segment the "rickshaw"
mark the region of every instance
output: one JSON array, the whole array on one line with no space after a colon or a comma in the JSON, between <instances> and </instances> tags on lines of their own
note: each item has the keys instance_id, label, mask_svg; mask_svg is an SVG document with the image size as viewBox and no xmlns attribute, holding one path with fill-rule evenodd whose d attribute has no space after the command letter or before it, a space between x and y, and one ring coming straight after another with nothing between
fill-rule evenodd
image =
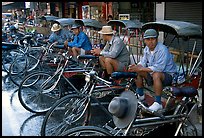
<instances>
[{"instance_id":1,"label":"rickshaw","mask_svg":"<svg viewBox=\"0 0 204 138\"><path fill-rule=\"evenodd\" d=\"M116 35L120 36L120 37L124 42L127 46L127 49L128 47L130 54L131 52L130 59L130 64L139 62L140 58L140 57L142 54L143 45L142 41L141 32L141 28L143 23L138 20L111 20L107 22L107 25L113 26L112 27L114 31L115 29ZM135 53L135 55L132 54Z\"/></svg>"},{"instance_id":2,"label":"rickshaw","mask_svg":"<svg viewBox=\"0 0 204 138\"><path fill-rule=\"evenodd\" d=\"M174 81L180 81L176 83L181 83L185 82L185 83L189 82L188 84L189 86L191 81L193 83L190 85L194 85L194 87L198 89L199 87L198 85L201 78L201 70L200 65L202 62L202 49L198 48L196 50L196 43L201 44L202 34L202 27L198 25L189 22L170 20L163 20L165 21L149 22L147 23L142 26L142 29L145 30L149 28L151 28L155 29L160 32L164 32L164 38L163 43L168 46L170 52L174 55L174 59L178 66L180 76L182 73L183 77L182 76L176 80ZM195 80L191 78L196 76L194 75L198 74Z\"/></svg>"},{"instance_id":3,"label":"rickshaw","mask_svg":"<svg viewBox=\"0 0 204 138\"><path fill-rule=\"evenodd\" d=\"M196 42L193 46L193 50L189 53L188 49L185 53L185 48L184 42L192 40L196 40L202 38L202 30L201 26L186 22L180 21L165 20L163 21L151 22L145 23L142 27L142 32L149 28L153 28L160 32L164 32L164 43L168 46L171 52L170 46L177 37L178 46L174 45L177 50L175 53L179 52L179 59L174 59L179 62L179 67L182 67L182 71L178 68L180 74L184 74L185 79L183 82L179 81L179 77L178 76L173 84L172 82L172 86L168 86L163 89L162 99L163 109L158 111L151 111L147 108L151 103L152 98L154 98L150 96L155 94L151 89L146 86L145 87L147 91L145 92L147 100L145 103L142 102L137 99L134 99L136 103L135 116L131 119L123 118L124 115L118 116L114 115L114 120L113 118L109 121L103 124L94 124L94 121L86 126L80 126L74 127L59 134L62 136L85 136L83 135L100 136L148 136L152 133L155 135L164 134L165 135L183 136L187 136L198 135L197 129L195 125L191 120L196 116L192 116L194 110L196 110L199 104L198 97L198 88L201 86L202 70L200 66L202 61L201 55L202 51L201 49L196 56L195 52ZM112 74L112 78L129 78L134 79L138 73L119 72L115 72ZM86 80L91 82L90 78L91 79L96 80L102 80L95 74L90 72L85 75L90 79ZM159 129L163 127L168 124L170 128L167 133L166 131L163 133ZM125 96L125 93L130 93L131 89L127 89L120 94ZM168 39L167 36L170 36L169 40L170 44L167 44ZM189 48L191 43L187 43ZM108 117L109 114L103 116ZM75 110L76 109L80 110L76 106ZM187 66L189 64L194 64L192 65ZM87 107L83 111L87 110ZM81 107L82 105L78 103ZM183 41L183 43L179 43ZM187 64L185 68L185 64Z\"/></svg>"},{"instance_id":4,"label":"rickshaw","mask_svg":"<svg viewBox=\"0 0 204 138\"><path fill-rule=\"evenodd\" d=\"M44 16L37 18L37 23L40 24L41 24L44 19L46 23L45 22L46 26L36 26L33 28L35 28L37 33L39 34L43 34L45 36L49 36L51 32L51 30L50 30L52 26L55 21L55 20L59 19L59 17L46 15L47 16Z\"/></svg>"}]
</instances>

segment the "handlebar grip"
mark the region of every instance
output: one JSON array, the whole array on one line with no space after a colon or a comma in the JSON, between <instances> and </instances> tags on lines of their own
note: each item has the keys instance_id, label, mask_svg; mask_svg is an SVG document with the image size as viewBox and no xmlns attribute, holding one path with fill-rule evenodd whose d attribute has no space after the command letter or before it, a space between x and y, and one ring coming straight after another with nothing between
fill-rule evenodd
<instances>
[{"instance_id":1,"label":"handlebar grip","mask_svg":"<svg viewBox=\"0 0 204 138\"><path fill-rule=\"evenodd\" d=\"M53 47L56 48L64 49L64 45L54 44Z\"/></svg>"}]
</instances>

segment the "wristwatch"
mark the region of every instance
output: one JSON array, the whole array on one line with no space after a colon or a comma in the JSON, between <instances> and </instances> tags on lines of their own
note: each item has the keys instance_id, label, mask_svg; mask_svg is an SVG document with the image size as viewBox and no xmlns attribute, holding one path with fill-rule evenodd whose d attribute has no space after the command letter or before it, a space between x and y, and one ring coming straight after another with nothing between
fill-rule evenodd
<instances>
[{"instance_id":1,"label":"wristwatch","mask_svg":"<svg viewBox=\"0 0 204 138\"><path fill-rule=\"evenodd\" d=\"M99 55L100 56L102 56L102 50Z\"/></svg>"}]
</instances>

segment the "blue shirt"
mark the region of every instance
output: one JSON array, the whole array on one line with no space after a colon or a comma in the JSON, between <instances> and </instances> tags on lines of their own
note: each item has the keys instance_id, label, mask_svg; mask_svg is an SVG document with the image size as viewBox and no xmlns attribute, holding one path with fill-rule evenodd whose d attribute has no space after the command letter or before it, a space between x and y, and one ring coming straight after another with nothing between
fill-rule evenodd
<instances>
[{"instance_id":1,"label":"blue shirt","mask_svg":"<svg viewBox=\"0 0 204 138\"><path fill-rule=\"evenodd\" d=\"M74 37L74 33L71 31L67 29L64 29L66 37L68 41L72 41Z\"/></svg>"},{"instance_id":2,"label":"blue shirt","mask_svg":"<svg viewBox=\"0 0 204 138\"><path fill-rule=\"evenodd\" d=\"M49 42L54 43L56 40L58 43L59 44L63 44L64 46L64 43L67 39L66 31L65 31L61 29L59 32L59 34L57 34L53 32L52 33L49 38Z\"/></svg>"},{"instance_id":3,"label":"blue shirt","mask_svg":"<svg viewBox=\"0 0 204 138\"><path fill-rule=\"evenodd\" d=\"M68 46L73 47L83 48L83 49L88 51L92 49L92 46L90 41L88 37L84 32L80 31L80 33L79 34L74 36L74 38L73 42L68 42Z\"/></svg>"},{"instance_id":4,"label":"blue shirt","mask_svg":"<svg viewBox=\"0 0 204 138\"><path fill-rule=\"evenodd\" d=\"M172 75L177 72L177 67L173 59L173 55L169 52L168 48L160 42L158 42L155 48L151 53L149 48L147 45L144 49L144 51L143 56L141 60L138 64L140 64L144 67L148 67L149 68L154 72L164 72L168 73Z\"/></svg>"}]
</instances>

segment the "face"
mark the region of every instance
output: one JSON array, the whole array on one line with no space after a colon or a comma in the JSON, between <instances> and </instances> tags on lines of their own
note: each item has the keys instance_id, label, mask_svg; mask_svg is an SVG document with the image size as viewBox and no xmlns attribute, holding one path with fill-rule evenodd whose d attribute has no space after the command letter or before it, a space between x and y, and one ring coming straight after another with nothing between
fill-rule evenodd
<instances>
[{"instance_id":1,"label":"face","mask_svg":"<svg viewBox=\"0 0 204 138\"><path fill-rule=\"evenodd\" d=\"M153 51L157 44L157 40L159 39L156 38L146 38L148 39L144 39L145 44L148 46L151 51Z\"/></svg>"},{"instance_id":2,"label":"face","mask_svg":"<svg viewBox=\"0 0 204 138\"><path fill-rule=\"evenodd\" d=\"M79 34L79 28L76 28L72 29L74 34L77 35Z\"/></svg>"},{"instance_id":3,"label":"face","mask_svg":"<svg viewBox=\"0 0 204 138\"><path fill-rule=\"evenodd\" d=\"M60 30L58 31L53 32L56 34L59 34Z\"/></svg>"}]
</instances>

